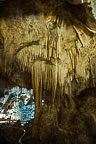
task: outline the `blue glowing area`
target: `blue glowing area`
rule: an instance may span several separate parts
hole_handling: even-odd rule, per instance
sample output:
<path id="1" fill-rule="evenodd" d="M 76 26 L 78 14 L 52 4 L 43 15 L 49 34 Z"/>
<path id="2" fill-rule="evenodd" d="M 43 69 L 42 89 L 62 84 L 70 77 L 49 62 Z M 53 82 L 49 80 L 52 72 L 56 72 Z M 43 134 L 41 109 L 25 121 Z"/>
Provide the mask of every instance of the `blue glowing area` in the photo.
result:
<path id="1" fill-rule="evenodd" d="M 95 6 L 92 11 L 95 19 L 96 19 L 96 6 Z"/>
<path id="2" fill-rule="evenodd" d="M 96 0 L 90 0 L 92 9 L 92 13 L 93 13 L 95 20 L 96 18 Z"/>
<path id="3" fill-rule="evenodd" d="M 0 120 L 1 118 L 0 122 L 2 123 L 3 122 L 7 122 L 7 120 L 14 121 L 20 120 L 21 121 L 21 125 L 24 126 L 24 124 L 26 124 L 29 120 L 34 119 L 35 110 L 35 106 L 33 93 L 33 89 L 28 90 L 25 88 L 13 87 L 15 88 L 9 89 L 11 90 L 5 89 L 4 96 L 4 97 L 0 99 Z M 5 119 L 6 121 L 3 120 Z"/>
<path id="4" fill-rule="evenodd" d="M 21 120 L 21 125 L 23 125 L 27 123 L 30 119 L 34 119 L 35 106 L 34 102 L 31 103 L 27 105 L 24 104 L 24 101 L 21 101 L 20 104 L 19 108 L 20 106 Z"/>

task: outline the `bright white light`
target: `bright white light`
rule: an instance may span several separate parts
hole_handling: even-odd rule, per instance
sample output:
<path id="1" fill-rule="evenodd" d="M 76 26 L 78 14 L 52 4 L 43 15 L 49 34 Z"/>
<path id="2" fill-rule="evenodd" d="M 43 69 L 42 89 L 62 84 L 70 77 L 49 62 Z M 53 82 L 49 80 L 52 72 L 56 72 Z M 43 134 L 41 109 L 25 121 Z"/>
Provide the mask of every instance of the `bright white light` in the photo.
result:
<path id="1" fill-rule="evenodd" d="M 33 89 L 28 90 L 25 88 L 13 87 L 15 88 L 9 89 L 11 90 L 5 89 L 5 93 L 4 98 L 1 98 L 0 100 L 0 104 L 1 102 L 3 106 L 1 107 L 0 108 L 0 118 L 15 120 L 18 121 L 16 120 L 21 120 L 21 125 L 23 125 L 29 121 L 30 119 L 34 119 L 35 104 L 34 103 Z M 11 108 L 8 108 L 7 105 L 11 106 Z M 1 121 L 4 122 L 9 122 L 7 121 Z"/>

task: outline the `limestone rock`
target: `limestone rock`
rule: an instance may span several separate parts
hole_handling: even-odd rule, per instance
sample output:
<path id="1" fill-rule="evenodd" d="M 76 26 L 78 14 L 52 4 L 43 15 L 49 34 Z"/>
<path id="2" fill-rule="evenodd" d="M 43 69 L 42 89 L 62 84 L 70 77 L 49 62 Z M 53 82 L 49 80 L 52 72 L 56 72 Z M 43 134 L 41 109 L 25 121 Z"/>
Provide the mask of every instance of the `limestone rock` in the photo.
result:
<path id="1" fill-rule="evenodd" d="M 91 119 L 91 117 L 95 124 L 95 113 L 92 113 L 92 117 L 86 116 L 83 111 L 80 119 L 77 117 L 80 117 L 80 108 L 78 113 L 76 98 L 80 93 L 83 89 L 96 87 L 96 26 L 96 22 L 92 13 L 92 9 L 95 5 L 95 1 L 92 1 L 89 5 L 89 1 L 85 1 L 81 5 L 81 0 L 79 5 L 70 4 L 64 1 L 60 1 L 56 0 L 52 1 L 39 0 L 35 1 L 33 0 L 23 1 L 15 1 L 5 2 L 2 12 L 0 16 L 0 69 L 1 73 L 5 76 L 11 81 L 15 81 L 15 83 L 19 83 L 20 86 L 32 87 L 34 93 L 36 110 L 35 108 L 36 125 L 39 121 L 41 116 L 41 122 L 43 115 L 40 115 L 42 113 L 42 109 L 41 100 L 44 99 L 45 107 L 47 107 L 44 111 L 50 111 L 51 116 L 53 116 L 50 110 L 49 110 L 51 106 L 57 108 L 55 114 L 60 115 L 60 119 L 64 122 L 59 121 L 56 116 L 55 126 L 56 125 L 59 132 L 72 138 L 70 141 L 76 144 L 80 142 L 79 135 L 79 130 L 84 129 L 86 133 L 87 129 L 87 124 L 85 129 L 84 125 L 87 119 Z M 81 122 L 81 127 L 78 127 L 77 133 L 71 125 L 74 119 L 74 116 L 78 126 Z M 81 138 L 82 143 L 88 143 L 83 140 L 87 137 L 82 131 Z M 85 105 L 88 105 L 90 101 L 94 102 L 90 98 Z M 77 139 L 73 140 L 74 134 L 77 134 Z M 54 122 L 54 118 L 52 117 L 52 122 Z M 44 130 L 48 127 L 44 126 Z M 65 133 L 64 128 L 67 128 Z M 64 142 L 69 144 L 71 142 Z M 88 2 L 87 6 L 85 2 Z M 64 126 L 60 127 L 60 124 Z M 41 137 L 43 137 L 43 131 Z M 91 144 L 91 137 L 90 139 L 90 144 Z M 92 7 L 90 10 L 90 6 Z M 45 118 L 46 120 L 46 113 Z M 65 120 L 64 115 L 66 118 Z M 67 129 L 70 128 L 70 130 Z"/>

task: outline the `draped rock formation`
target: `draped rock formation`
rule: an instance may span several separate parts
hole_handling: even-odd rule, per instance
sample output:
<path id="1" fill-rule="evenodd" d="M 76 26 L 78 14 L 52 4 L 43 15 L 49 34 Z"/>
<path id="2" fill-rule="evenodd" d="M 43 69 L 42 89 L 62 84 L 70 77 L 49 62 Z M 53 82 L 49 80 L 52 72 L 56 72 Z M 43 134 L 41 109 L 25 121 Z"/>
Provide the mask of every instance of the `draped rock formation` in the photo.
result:
<path id="1" fill-rule="evenodd" d="M 92 9 L 88 5 L 90 1 L 80 1 L 74 5 L 76 1 L 67 0 L 65 1 L 52 1 L 36 0 L 38 1 L 31 0 L 25 1 L 19 0 L 21 1 L 6 1 L 2 4 L 3 6 L 0 17 L 0 70 L 3 75 L 7 77 L 10 81 L 14 82 L 22 87 L 22 85 L 30 87 L 30 83 L 33 89 L 35 98 L 35 105 L 36 107 L 35 116 L 38 117 L 40 113 L 41 109 L 41 102 L 43 98 L 46 104 L 50 103 L 54 107 L 53 105 L 62 105 L 58 101 L 64 101 L 66 107 L 70 105 L 71 109 L 74 105 L 73 99 L 83 90 L 87 88 L 92 88 L 96 86 L 96 23 L 95 18 L 92 13 Z M 24 81 L 24 77 L 27 77 L 27 75 L 31 75 L 28 80 Z M 23 74 L 26 73 L 23 78 Z M 92 7 L 94 7 L 92 4 L 91 2 Z"/>

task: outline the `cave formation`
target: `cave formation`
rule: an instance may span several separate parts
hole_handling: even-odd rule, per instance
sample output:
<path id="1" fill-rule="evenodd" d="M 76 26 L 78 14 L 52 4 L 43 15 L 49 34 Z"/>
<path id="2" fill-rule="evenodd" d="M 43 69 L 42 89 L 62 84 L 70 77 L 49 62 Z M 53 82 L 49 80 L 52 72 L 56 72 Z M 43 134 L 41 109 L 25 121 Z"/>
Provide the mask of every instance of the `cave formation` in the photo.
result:
<path id="1" fill-rule="evenodd" d="M 32 87 L 35 99 L 35 119 L 27 125 L 31 134 L 26 136 L 23 140 L 23 143 L 27 144 L 36 143 L 41 144 L 45 143 L 54 144 L 82 144 L 96 144 L 96 114 L 95 110 L 96 106 L 96 66 L 95 62 L 96 58 L 96 10 L 95 0 L 89 1 L 91 0 L 55 0 L 51 1 L 39 0 L 0 0 L 0 80 L 2 84 L 0 86 L 0 96 L 3 97 L 3 92 L 6 87 L 10 89 L 16 85 L 30 89 Z M 42 108 L 42 99 L 44 99 L 44 105 Z M 11 144 L 14 142 L 9 140 Z"/>

